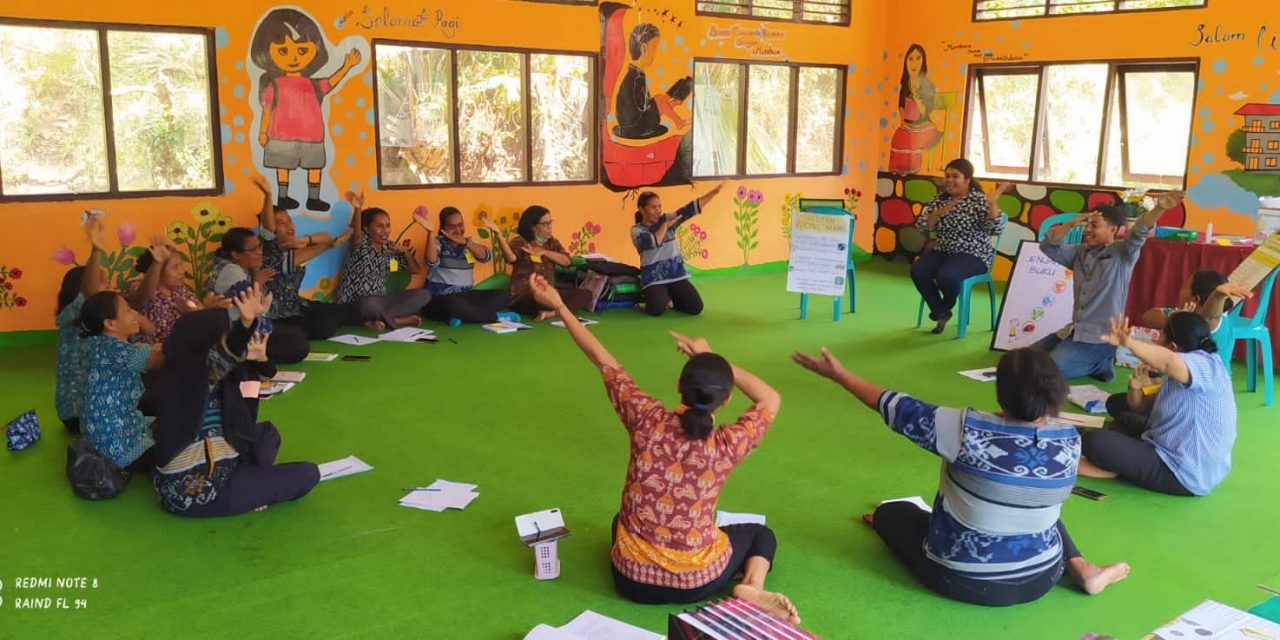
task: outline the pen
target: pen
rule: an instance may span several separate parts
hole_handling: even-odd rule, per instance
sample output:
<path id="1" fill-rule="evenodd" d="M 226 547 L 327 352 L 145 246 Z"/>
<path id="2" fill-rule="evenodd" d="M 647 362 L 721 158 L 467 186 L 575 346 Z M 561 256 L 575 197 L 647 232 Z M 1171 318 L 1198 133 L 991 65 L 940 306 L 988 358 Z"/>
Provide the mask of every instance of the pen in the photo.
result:
<path id="1" fill-rule="evenodd" d="M 452 338 L 448 338 L 449 342 L 454 343 L 452 344 L 458 345 L 458 342 Z"/>
<path id="2" fill-rule="evenodd" d="M 440 488 L 420 487 L 411 487 L 407 488 L 403 488 L 402 491 L 440 491 Z"/>
<path id="3" fill-rule="evenodd" d="M 330 472 L 323 475 L 322 478 L 326 478 L 334 476 L 336 474 L 341 473 L 350 469 L 351 469 L 351 465 L 346 466 Z"/>

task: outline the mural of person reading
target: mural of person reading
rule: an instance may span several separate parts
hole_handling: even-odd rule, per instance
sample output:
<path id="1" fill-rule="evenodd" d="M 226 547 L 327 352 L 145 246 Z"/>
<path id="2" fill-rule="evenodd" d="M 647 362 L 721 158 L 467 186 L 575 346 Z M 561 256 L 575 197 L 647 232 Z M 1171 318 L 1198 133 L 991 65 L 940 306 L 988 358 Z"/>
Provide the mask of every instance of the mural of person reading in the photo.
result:
<path id="1" fill-rule="evenodd" d="M 930 119 L 930 114 L 936 103 L 936 89 L 927 76 L 927 58 L 924 48 L 918 44 L 911 44 L 904 58 L 898 101 L 898 110 L 902 121 L 890 140 L 889 172 L 900 175 L 915 173 L 920 169 L 924 152 L 932 148 L 939 142 L 940 134 L 936 126 Z"/>
<path id="2" fill-rule="evenodd" d="M 251 61 L 263 71 L 258 80 L 258 94 L 262 110 L 258 140 L 263 148 L 263 166 L 275 169 L 278 188 L 276 205 L 283 210 L 299 209 L 300 203 L 289 195 L 290 172 L 296 169 L 304 169 L 307 173 L 306 209 L 319 212 L 328 211 L 331 205 L 320 198 L 321 174 L 327 163 L 323 101 L 361 60 L 361 53 L 354 48 L 347 52 L 341 66 L 327 78 L 314 77 L 329 61 L 329 52 L 320 26 L 308 16 L 297 9 L 282 8 L 271 11 L 261 22 L 252 39 L 250 50 Z"/>
<path id="3" fill-rule="evenodd" d="M 658 27 L 650 23 L 641 23 L 633 27 L 628 42 L 628 50 L 631 60 L 619 86 L 615 98 L 615 116 L 618 123 L 613 129 L 614 134 L 622 138 L 633 139 L 644 139 L 655 138 L 667 133 L 668 128 L 661 123 L 662 117 L 667 117 L 678 131 L 687 130 L 690 121 L 675 111 L 675 105 L 683 103 L 692 92 L 693 82 L 691 76 L 686 76 L 673 84 L 665 93 L 651 94 L 645 70 L 652 66 L 659 47 L 661 35 Z"/>

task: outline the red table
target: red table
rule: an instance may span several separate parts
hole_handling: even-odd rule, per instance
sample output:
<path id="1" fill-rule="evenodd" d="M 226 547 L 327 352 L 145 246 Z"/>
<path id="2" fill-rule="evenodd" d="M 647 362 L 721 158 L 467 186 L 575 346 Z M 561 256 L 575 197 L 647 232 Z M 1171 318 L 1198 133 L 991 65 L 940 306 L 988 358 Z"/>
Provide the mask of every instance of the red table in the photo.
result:
<path id="1" fill-rule="evenodd" d="M 1200 269 L 1214 269 L 1228 275 L 1253 251 L 1253 246 L 1227 246 L 1157 239 L 1152 238 L 1145 243 L 1132 275 L 1126 313 L 1132 320 L 1140 317 L 1143 312 L 1153 307 L 1175 305 L 1180 287 L 1193 272 Z M 1265 323 L 1271 334 L 1273 353 L 1280 354 L 1280 316 L 1280 297 L 1273 292 L 1266 314 Z M 1258 306 L 1256 298 L 1245 302 L 1243 316 L 1254 317 Z M 1243 342 L 1237 342 L 1236 358 L 1243 361 Z M 1259 296 L 1262 291 L 1256 290 L 1254 296 Z"/>

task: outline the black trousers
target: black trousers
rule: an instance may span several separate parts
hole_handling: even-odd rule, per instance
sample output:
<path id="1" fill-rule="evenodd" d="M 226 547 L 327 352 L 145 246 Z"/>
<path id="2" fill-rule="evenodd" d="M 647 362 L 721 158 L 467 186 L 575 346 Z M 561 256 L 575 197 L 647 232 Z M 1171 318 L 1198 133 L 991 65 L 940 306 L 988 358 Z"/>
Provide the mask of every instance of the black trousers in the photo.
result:
<path id="1" fill-rule="evenodd" d="M 978 257 L 968 254 L 951 254 L 931 250 L 924 253 L 910 268 L 910 275 L 917 289 L 930 310 L 929 318 L 935 321 L 950 315 L 960 293 L 961 284 L 966 278 L 987 272 L 987 265 Z"/>
<path id="2" fill-rule="evenodd" d="M 307 332 L 303 327 L 273 321 L 273 328 L 267 343 L 267 355 L 272 362 L 287 364 L 300 362 L 308 355 L 310 348 Z"/>
<path id="3" fill-rule="evenodd" d="M 1081 555 L 1060 520 L 1056 525 L 1063 544 L 1063 561 L 1037 574 L 1010 580 L 979 580 L 958 574 L 928 558 L 924 551 L 924 542 L 928 533 L 930 514 L 914 505 L 902 502 L 891 502 L 876 508 L 873 521 L 875 530 L 891 551 L 924 586 L 944 597 L 968 603 L 989 606 L 1006 606 L 1034 601 L 1049 591 L 1064 574 L 1064 562 Z"/>
<path id="4" fill-rule="evenodd" d="M 588 310 L 592 307 L 595 297 L 593 293 L 587 289 L 556 286 L 562 300 L 569 311 L 575 313 Z M 510 299 L 510 309 L 519 313 L 527 315 L 534 315 L 549 310 L 540 305 L 534 298 L 532 294 L 526 294 Z"/>
<path id="5" fill-rule="evenodd" d="M 1108 429 L 1092 430 L 1082 435 L 1082 455 L 1099 468 L 1114 472 L 1120 477 L 1146 489 L 1171 495 L 1184 496 L 1193 496 L 1179 481 L 1150 444 L 1140 439 L 1147 426 L 1144 415 L 1138 431 L 1133 433 L 1137 420 L 1131 420 L 1122 425 L 1119 420 Z"/>
<path id="6" fill-rule="evenodd" d="M 671 303 L 674 310 L 691 315 L 699 315 L 703 309 L 703 302 L 698 291 L 687 278 L 686 279 L 670 283 L 651 285 L 643 289 L 644 305 L 645 312 L 652 316 L 662 316 L 667 310 L 668 303 Z"/>
<path id="7" fill-rule="evenodd" d="M 680 589 L 650 585 L 633 581 L 620 573 L 616 568 L 611 566 L 615 587 L 619 594 L 632 601 L 643 604 L 693 603 L 708 599 L 726 587 L 735 575 L 744 570 L 746 561 L 752 557 L 762 557 L 769 561 L 772 569 L 777 546 L 776 537 L 768 527 L 758 524 L 740 524 L 721 527 L 729 539 L 733 551 L 724 571 L 716 578 L 705 585 L 691 589 Z M 615 539 L 618 519 L 615 515 L 612 529 Z"/>
<path id="8" fill-rule="evenodd" d="M 368 296 L 357 300 L 355 304 L 360 322 L 367 321 L 381 321 L 387 330 L 396 329 L 396 318 L 419 313 L 422 308 L 432 301 L 432 295 L 430 291 L 424 288 L 407 290 L 397 293 L 378 296 Z"/>
<path id="9" fill-rule="evenodd" d="M 433 297 L 423 310 L 426 317 L 443 322 L 455 317 L 465 323 L 487 323 L 496 321 L 496 313 L 508 306 L 510 302 L 510 296 L 508 290 L 472 290 Z"/>
<path id="10" fill-rule="evenodd" d="M 1131 409 L 1128 404 L 1126 393 L 1117 393 L 1108 397 L 1106 404 L 1107 413 L 1113 418 L 1111 429 L 1134 437 L 1138 437 L 1149 428 L 1149 416 Z"/>
<path id="11" fill-rule="evenodd" d="M 358 310 L 354 304 L 335 304 L 310 301 L 302 308 L 301 314 L 292 317 L 276 319 L 272 322 L 276 325 L 286 325 L 300 328 L 306 333 L 308 340 L 323 340 L 332 337 L 342 326 L 359 326 L 362 322 Z"/>
<path id="12" fill-rule="evenodd" d="M 260 507 L 298 499 L 306 495 L 321 480 L 317 465 L 307 462 L 275 463 L 281 444 L 281 437 L 276 427 L 269 421 L 256 425 L 257 432 L 252 452 L 242 452 L 241 462 L 212 503 L 194 506 L 181 515 L 196 517 L 213 517 L 230 516 L 248 512 Z"/>

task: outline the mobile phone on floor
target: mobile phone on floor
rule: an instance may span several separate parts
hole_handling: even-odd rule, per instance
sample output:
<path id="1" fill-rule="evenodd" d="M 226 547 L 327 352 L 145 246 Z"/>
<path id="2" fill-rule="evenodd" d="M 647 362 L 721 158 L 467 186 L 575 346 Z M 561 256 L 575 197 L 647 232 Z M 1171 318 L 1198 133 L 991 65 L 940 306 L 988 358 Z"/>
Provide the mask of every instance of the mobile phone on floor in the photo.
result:
<path id="1" fill-rule="evenodd" d="M 1072 487 L 1072 493 L 1092 500 L 1099 501 L 1103 500 L 1107 498 L 1107 494 L 1077 485 Z"/>
<path id="2" fill-rule="evenodd" d="M 350 354 L 340 357 L 344 361 L 367 361 L 371 360 L 371 356 L 365 355 L 360 355 Z"/>

